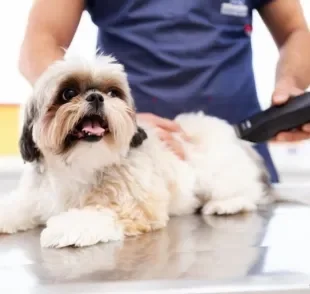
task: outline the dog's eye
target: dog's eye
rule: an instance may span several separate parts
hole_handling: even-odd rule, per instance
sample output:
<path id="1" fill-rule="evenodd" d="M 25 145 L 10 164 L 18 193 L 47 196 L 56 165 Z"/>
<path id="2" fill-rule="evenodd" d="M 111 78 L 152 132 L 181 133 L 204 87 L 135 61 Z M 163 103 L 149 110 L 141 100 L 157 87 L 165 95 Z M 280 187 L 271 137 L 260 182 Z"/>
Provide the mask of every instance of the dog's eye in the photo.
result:
<path id="1" fill-rule="evenodd" d="M 64 90 L 62 94 L 62 98 L 66 101 L 70 100 L 78 95 L 78 91 L 74 89 L 70 88 L 68 88 Z"/>
<path id="2" fill-rule="evenodd" d="M 113 98 L 117 97 L 120 98 L 121 98 L 121 94 L 120 91 L 119 91 L 115 89 L 110 89 L 107 93 L 107 95 Z"/>

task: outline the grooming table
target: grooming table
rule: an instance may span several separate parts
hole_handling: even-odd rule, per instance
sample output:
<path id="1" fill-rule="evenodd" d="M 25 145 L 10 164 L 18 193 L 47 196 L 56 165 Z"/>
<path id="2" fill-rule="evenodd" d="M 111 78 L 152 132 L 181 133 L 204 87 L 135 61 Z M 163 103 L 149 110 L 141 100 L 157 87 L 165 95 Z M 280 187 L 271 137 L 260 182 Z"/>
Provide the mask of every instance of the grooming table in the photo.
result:
<path id="1" fill-rule="evenodd" d="M 190 216 L 173 218 L 166 229 L 138 237 L 125 240 L 123 244 L 117 242 L 79 249 L 41 249 L 39 243 L 40 229 L 14 235 L 0 235 L 0 294 L 12 293 L 35 294 L 55 293 L 59 294 L 80 293 L 94 294 L 99 293 L 147 293 L 252 293 L 310 293 L 310 206 L 295 204 L 281 203 L 255 213 L 229 217 L 203 216 Z M 0 194 L 10 189 L 17 183 L 19 173 L 0 174 Z M 291 192 L 299 196 L 310 197 L 310 187 L 291 187 Z"/>

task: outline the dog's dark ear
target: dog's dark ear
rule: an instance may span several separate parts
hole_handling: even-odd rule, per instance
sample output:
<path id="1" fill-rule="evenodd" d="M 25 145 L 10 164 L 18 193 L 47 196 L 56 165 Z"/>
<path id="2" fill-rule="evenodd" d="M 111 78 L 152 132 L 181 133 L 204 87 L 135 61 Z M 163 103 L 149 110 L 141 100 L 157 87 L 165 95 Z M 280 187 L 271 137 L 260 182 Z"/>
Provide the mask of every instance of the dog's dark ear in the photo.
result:
<path id="1" fill-rule="evenodd" d="M 141 144 L 142 146 L 143 141 L 147 139 L 147 135 L 145 131 L 141 127 L 137 127 L 137 130 L 132 139 L 130 145 L 130 147 L 135 148 L 140 146 Z"/>
<path id="2" fill-rule="evenodd" d="M 39 159 L 41 155 L 41 154 L 35 143 L 33 139 L 33 122 L 35 118 L 36 114 L 34 105 L 26 105 L 25 111 L 24 114 L 24 121 L 21 135 L 19 141 L 19 149 L 22 157 L 25 162 L 32 162 Z"/>

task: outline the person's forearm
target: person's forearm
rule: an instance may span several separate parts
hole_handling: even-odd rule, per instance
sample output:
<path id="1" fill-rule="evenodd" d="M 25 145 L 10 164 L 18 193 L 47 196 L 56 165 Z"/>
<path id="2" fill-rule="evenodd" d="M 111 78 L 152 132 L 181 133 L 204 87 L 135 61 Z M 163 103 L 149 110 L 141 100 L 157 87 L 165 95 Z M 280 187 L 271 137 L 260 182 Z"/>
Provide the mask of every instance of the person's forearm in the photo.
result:
<path id="1" fill-rule="evenodd" d="M 22 44 L 20 52 L 19 63 L 19 69 L 21 73 L 29 83 L 33 86 L 39 77 L 46 69 L 50 64 L 57 60 L 62 59 L 65 53 L 61 47 L 57 45 L 53 38 L 49 36 L 42 36 L 35 39 L 30 39 Z"/>
<path id="2" fill-rule="evenodd" d="M 309 56 L 310 48 L 310 33 L 305 30 L 300 30 L 292 33 L 284 44 L 280 49 L 280 57 L 277 65 L 276 76 L 276 84 L 289 83 L 300 89 L 304 90 L 309 87 L 310 83 L 310 60 Z"/>

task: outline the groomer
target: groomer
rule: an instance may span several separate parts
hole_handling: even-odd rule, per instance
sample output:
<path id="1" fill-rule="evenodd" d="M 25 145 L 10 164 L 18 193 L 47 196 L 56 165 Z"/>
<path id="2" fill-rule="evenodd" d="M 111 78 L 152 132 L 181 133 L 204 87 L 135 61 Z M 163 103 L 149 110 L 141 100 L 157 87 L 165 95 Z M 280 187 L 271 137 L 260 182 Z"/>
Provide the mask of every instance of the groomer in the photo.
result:
<path id="1" fill-rule="evenodd" d="M 251 34 L 252 30 L 252 13 L 256 9 L 268 27 L 280 51 L 280 55 L 276 72 L 276 82 L 274 92 L 271 98 L 272 103 L 280 104 L 285 102 L 290 96 L 302 93 L 310 83 L 310 36 L 300 2 L 295 0 L 110 0 L 36 0 L 33 5 L 21 50 L 20 63 L 20 70 L 32 85 L 50 63 L 64 56 L 63 48 L 70 46 L 84 8 L 90 13 L 93 21 L 98 27 L 98 48 L 105 53 L 114 55 L 126 68 L 140 116 L 161 128 L 160 135 L 179 156 L 183 156 L 182 149 L 171 137 L 171 132 L 182 130 L 171 120 L 180 112 L 201 110 L 235 123 L 260 110 L 252 66 Z M 279 134 L 275 140 L 290 141 L 305 139 L 310 137 L 309 125 L 293 132 Z M 266 144 L 256 146 L 266 162 L 274 183 L 279 179 Z"/>

